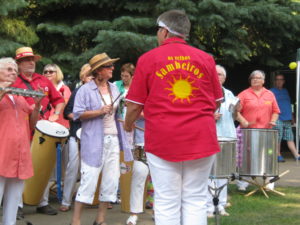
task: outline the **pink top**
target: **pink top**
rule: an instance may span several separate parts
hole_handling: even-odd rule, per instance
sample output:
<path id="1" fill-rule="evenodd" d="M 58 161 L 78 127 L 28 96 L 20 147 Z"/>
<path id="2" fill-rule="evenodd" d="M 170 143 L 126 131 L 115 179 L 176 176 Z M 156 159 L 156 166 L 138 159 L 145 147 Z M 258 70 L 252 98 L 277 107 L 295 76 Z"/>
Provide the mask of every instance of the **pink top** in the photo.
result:
<path id="1" fill-rule="evenodd" d="M 256 95 L 251 87 L 241 92 L 238 96 L 241 102 L 241 108 L 242 106 L 241 112 L 242 116 L 251 124 L 246 128 L 273 128 L 269 123 L 271 119 L 273 113 L 279 114 L 280 112 L 276 99 L 273 93 L 265 88 L 263 88 L 260 97 Z"/>
<path id="2" fill-rule="evenodd" d="M 63 85 L 57 87 L 59 87 L 57 91 L 58 91 L 63 98 L 64 98 L 64 100 L 66 105 L 71 95 L 71 92 L 68 86 L 63 84 Z M 63 114 L 63 110 L 62 110 L 59 116 L 59 118 L 56 122 L 66 127 L 67 128 L 71 127 L 70 126 L 69 121 L 65 119 L 64 118 Z M 53 107 L 50 112 L 50 115 L 53 115 L 55 111 L 55 110 Z"/>
<path id="3" fill-rule="evenodd" d="M 15 105 L 10 98 L 6 94 L 0 102 L 0 135 L 1 139 L 0 152 L 0 176 L 10 178 L 14 178 L 25 179 L 29 178 L 33 176 L 33 172 L 31 156 L 30 149 L 30 136 L 29 117 L 32 110 L 30 106 L 22 96 L 13 96 Z"/>
<path id="4" fill-rule="evenodd" d="M 171 161 L 183 161 L 203 158 L 219 152 L 219 147 L 216 135 L 216 124 L 213 116 L 216 106 L 216 101 L 223 98 L 221 87 L 216 73 L 215 64 L 213 57 L 206 53 L 200 50 L 190 46 L 183 40 L 179 38 L 169 38 L 160 46 L 148 52 L 139 58 L 132 83 L 126 99 L 134 103 L 144 105 L 145 127 L 145 150 L 166 160 Z"/>

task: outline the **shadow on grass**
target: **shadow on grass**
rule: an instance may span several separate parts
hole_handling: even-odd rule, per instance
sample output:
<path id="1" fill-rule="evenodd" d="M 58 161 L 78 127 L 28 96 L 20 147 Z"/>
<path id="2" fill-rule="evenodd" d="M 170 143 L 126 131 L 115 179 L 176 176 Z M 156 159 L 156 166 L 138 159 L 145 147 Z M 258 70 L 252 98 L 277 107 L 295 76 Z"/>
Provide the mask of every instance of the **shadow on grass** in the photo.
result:
<path id="1" fill-rule="evenodd" d="M 245 193 L 241 192 L 237 190 L 236 185 L 230 184 L 229 187 L 229 196 L 232 206 L 225 210 L 231 215 L 228 217 L 221 217 L 221 221 L 220 224 L 225 225 L 300 225 L 300 188 L 294 187 L 279 187 L 275 189 L 286 194 L 286 196 L 282 196 L 272 193 L 268 193 L 269 199 L 264 196 L 262 192 L 257 192 L 253 195 L 249 197 L 245 197 L 245 194 L 255 189 L 253 187 L 249 187 Z M 209 219 L 209 225 L 215 224 L 214 219 Z"/>

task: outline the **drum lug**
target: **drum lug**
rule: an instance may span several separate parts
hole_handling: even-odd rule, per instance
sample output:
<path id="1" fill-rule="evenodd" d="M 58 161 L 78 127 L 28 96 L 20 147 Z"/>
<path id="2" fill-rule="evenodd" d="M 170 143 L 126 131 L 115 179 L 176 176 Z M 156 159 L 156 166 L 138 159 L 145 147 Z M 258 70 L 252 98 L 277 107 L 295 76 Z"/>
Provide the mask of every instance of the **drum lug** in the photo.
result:
<path id="1" fill-rule="evenodd" d="M 39 137 L 39 144 L 43 144 L 41 143 L 45 142 L 45 138 L 41 137 Z"/>

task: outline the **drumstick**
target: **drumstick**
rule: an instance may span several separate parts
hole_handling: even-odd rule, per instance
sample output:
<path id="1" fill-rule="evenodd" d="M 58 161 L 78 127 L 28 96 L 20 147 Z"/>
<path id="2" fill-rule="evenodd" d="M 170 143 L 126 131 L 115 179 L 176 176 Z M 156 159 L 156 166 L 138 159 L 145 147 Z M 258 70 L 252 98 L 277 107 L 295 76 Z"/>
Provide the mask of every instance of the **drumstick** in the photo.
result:
<path id="1" fill-rule="evenodd" d="M 119 99 L 122 94 L 121 92 L 117 97 L 112 103 L 111 105 L 112 105 Z"/>
<path id="2" fill-rule="evenodd" d="M 134 128 L 138 130 L 145 131 L 145 129 L 137 126 L 134 124 Z M 118 120 L 118 121 L 123 123 L 126 121 L 119 119 Z"/>

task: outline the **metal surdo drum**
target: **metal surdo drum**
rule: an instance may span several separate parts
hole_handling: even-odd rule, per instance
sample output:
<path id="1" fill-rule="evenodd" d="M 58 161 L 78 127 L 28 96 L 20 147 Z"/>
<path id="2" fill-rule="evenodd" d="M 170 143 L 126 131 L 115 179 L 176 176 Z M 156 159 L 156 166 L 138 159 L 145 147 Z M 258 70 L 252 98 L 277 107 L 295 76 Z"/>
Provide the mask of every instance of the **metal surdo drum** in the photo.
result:
<path id="1" fill-rule="evenodd" d="M 232 176 L 236 171 L 236 145 L 237 139 L 224 137 L 218 137 L 218 141 L 221 151 L 218 153 L 216 155 L 215 161 L 212 167 L 211 173 L 210 174 L 210 178 L 228 178 Z"/>
<path id="2" fill-rule="evenodd" d="M 243 154 L 239 157 L 242 159 L 241 163 L 238 168 L 239 174 L 243 176 L 274 176 L 278 175 L 278 167 L 277 156 L 279 148 L 278 135 L 278 130 L 272 129 L 241 129 L 242 134 L 241 139 L 241 149 L 240 154 Z"/>

